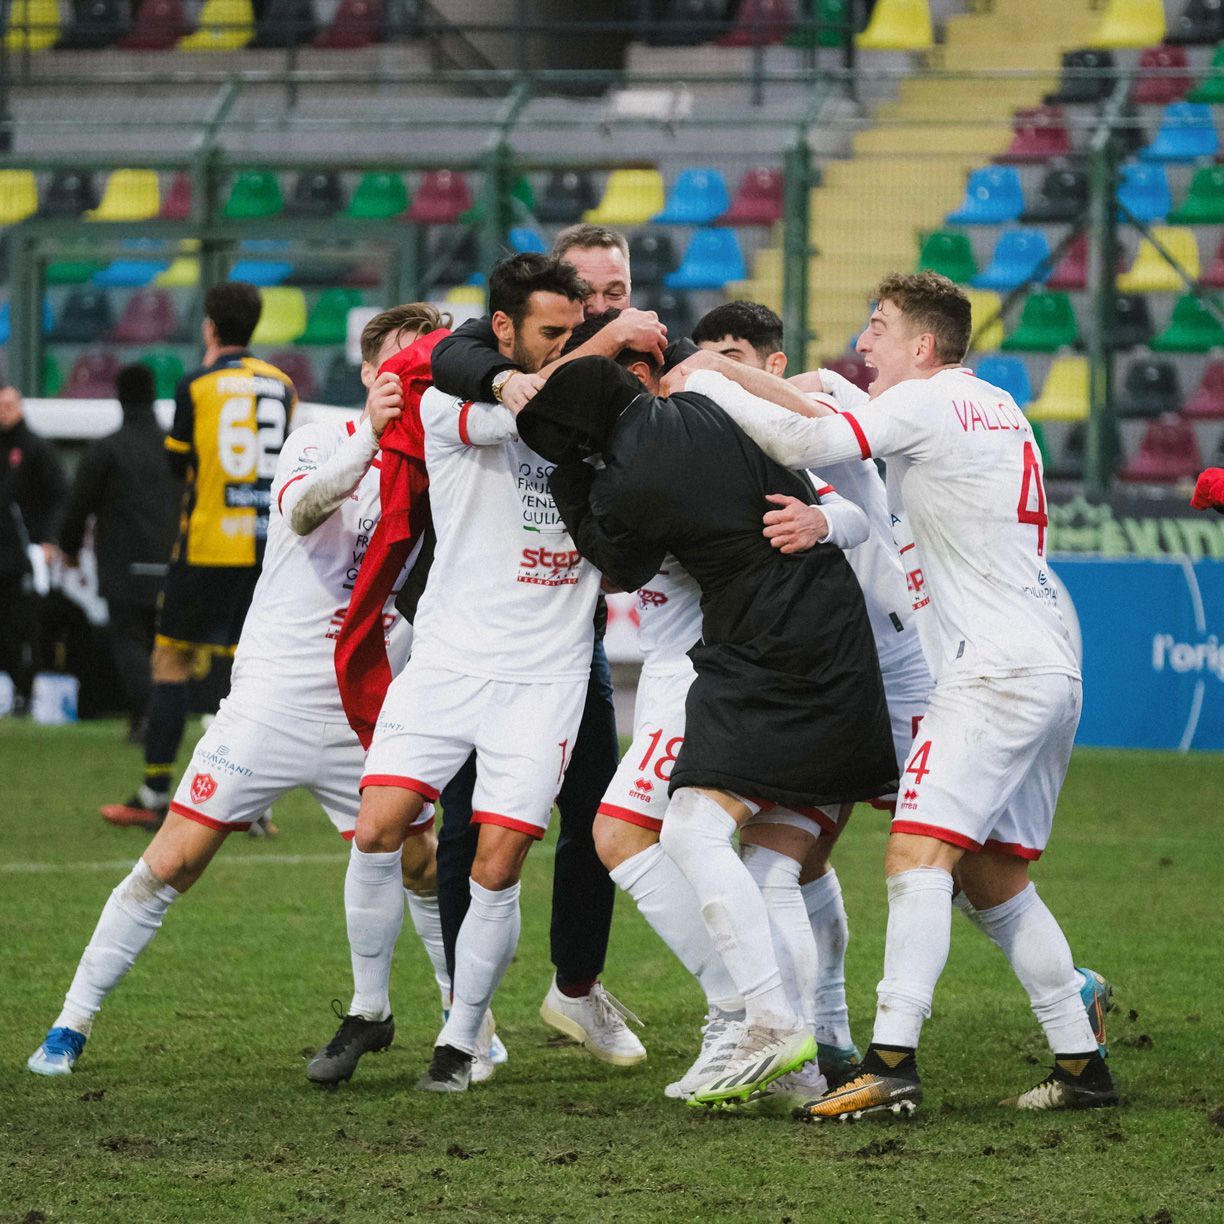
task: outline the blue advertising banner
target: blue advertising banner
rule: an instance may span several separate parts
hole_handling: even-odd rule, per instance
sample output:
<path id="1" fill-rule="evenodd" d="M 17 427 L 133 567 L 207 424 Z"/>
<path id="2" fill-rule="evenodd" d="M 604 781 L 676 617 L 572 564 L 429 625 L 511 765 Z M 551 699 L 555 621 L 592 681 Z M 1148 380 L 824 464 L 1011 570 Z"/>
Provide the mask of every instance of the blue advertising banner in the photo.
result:
<path id="1" fill-rule="evenodd" d="M 1069 594 L 1079 622 L 1083 646 L 1084 708 L 1077 743 L 1113 747 L 1224 750 L 1224 562 L 1206 560 L 1195 563 L 1183 556 L 1160 559 L 1082 557 L 1060 554 L 1050 558 L 1057 575 Z"/>

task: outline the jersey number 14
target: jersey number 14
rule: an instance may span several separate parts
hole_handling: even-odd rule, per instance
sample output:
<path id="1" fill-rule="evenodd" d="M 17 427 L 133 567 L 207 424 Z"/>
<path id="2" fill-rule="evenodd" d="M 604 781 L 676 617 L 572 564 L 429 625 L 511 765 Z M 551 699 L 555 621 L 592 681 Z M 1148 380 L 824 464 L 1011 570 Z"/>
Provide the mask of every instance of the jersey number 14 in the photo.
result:
<path id="1" fill-rule="evenodd" d="M 1024 466 L 1016 517 L 1020 523 L 1036 525 L 1037 529 L 1037 556 L 1044 555 L 1045 534 L 1049 522 L 1041 469 L 1033 443 L 1026 440 L 1023 453 Z M 1035 506 L 1031 505 L 1035 493 Z"/>

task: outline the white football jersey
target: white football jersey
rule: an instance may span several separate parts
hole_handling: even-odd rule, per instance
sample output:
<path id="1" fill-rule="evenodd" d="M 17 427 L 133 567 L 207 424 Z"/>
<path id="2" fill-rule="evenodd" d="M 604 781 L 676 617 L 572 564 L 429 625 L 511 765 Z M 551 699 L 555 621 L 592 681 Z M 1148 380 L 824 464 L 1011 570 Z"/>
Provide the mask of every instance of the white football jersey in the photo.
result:
<path id="1" fill-rule="evenodd" d="M 285 490 L 307 479 L 355 434 L 355 425 L 312 423 L 295 430 L 282 447 L 272 485 L 268 535 L 262 571 L 236 649 L 230 698 L 248 718 L 264 708 L 312 721 L 345 723 L 334 667 L 335 643 L 349 603 L 356 575 L 381 514 L 379 461 L 375 457 L 351 495 L 325 520 L 305 537 L 292 532 L 282 513 Z M 402 667 L 411 645 L 411 627 L 394 611 L 394 594 L 383 611 L 392 670 Z M 397 592 L 417 556 L 415 550 L 396 584 Z"/>
<path id="2" fill-rule="evenodd" d="M 597 571 L 580 554 L 561 520 L 547 483 L 553 466 L 518 439 L 513 415 L 502 405 L 471 403 L 432 388 L 422 397 L 421 410 L 433 521 L 437 538 L 434 560 L 414 623 L 414 662 L 477 677 L 523 683 L 587 678 L 593 646 L 593 616 L 600 580 Z"/>
<path id="3" fill-rule="evenodd" d="M 687 651 L 700 640 L 702 631 L 701 591 L 697 582 L 670 553 L 657 575 L 638 591 L 639 641 L 643 655 L 643 674 L 664 675 L 692 669 Z"/>

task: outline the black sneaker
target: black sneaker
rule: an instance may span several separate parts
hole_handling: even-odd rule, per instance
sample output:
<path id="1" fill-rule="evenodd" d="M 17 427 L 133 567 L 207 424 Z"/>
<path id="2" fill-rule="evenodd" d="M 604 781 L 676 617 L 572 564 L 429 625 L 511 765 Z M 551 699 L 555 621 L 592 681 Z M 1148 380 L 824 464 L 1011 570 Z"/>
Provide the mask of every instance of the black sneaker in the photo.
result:
<path id="1" fill-rule="evenodd" d="M 333 1000 L 333 1011 L 342 1021 L 333 1039 L 313 1057 L 306 1070 L 307 1079 L 317 1084 L 334 1084 L 350 1080 L 360 1058 L 364 1053 L 382 1051 L 391 1045 L 396 1032 L 392 1015 L 381 1021 L 372 1021 L 359 1016 L 343 1014 L 339 1001 Z"/>
<path id="2" fill-rule="evenodd" d="M 470 1081 L 473 1060 L 473 1056 L 449 1045 L 440 1045 L 435 1047 L 429 1068 L 416 1084 L 417 1089 L 423 1091 L 458 1093 L 467 1091 Z"/>
<path id="3" fill-rule="evenodd" d="M 1097 1050 L 1089 1054 L 1055 1056 L 1055 1064 L 1049 1076 L 1039 1084 L 1018 1096 L 1001 1100 L 1000 1105 L 1023 1110 L 1048 1110 L 1077 1109 L 1114 1106 L 1118 1104 L 1119 1098 L 1108 1065 Z"/>

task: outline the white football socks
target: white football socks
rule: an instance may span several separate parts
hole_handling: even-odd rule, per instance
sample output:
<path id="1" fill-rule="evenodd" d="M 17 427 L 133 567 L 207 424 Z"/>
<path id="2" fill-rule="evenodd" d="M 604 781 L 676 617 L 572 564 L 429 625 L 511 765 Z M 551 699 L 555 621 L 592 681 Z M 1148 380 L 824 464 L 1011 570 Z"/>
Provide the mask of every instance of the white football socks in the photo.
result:
<path id="1" fill-rule="evenodd" d="M 518 940 L 521 922 L 519 903 L 521 884 L 516 883 L 500 891 L 489 890 L 470 880 L 471 904 L 458 933 L 455 952 L 455 976 L 450 1014 L 434 1045 L 448 1045 L 474 1056 L 480 1028 L 497 987 L 512 959 Z"/>
<path id="2" fill-rule="evenodd" d="M 405 889 L 405 896 L 409 914 L 414 928 L 429 957 L 438 987 L 444 1000 L 450 1000 L 451 982 L 447 968 L 437 892 L 414 891 Z"/>
<path id="3" fill-rule="evenodd" d="M 744 1003 L 747 1024 L 795 1031 L 803 1026 L 785 991 L 772 941 L 769 918 L 761 893 L 731 843 L 737 824 L 717 803 L 691 788 L 682 788 L 673 795 L 659 842 L 692 886 L 714 947 L 722 959 Z"/>
<path id="4" fill-rule="evenodd" d="M 180 893 L 157 878 L 144 860 L 140 859 L 126 878 L 113 890 L 104 907 L 89 943 L 84 952 L 66 996 L 62 1010 L 53 1027 L 67 1027 L 88 1036 L 95 1016 L 108 994 L 123 978 L 160 927 L 164 914 Z"/>
<path id="5" fill-rule="evenodd" d="M 1028 996 L 1034 1014 L 1044 1032 L 1054 1054 L 1086 1053 L 1098 1047 L 1080 995 L 1081 977 L 1075 968 L 1069 944 L 1058 923 L 1030 881 L 1026 888 L 1003 904 L 978 911 L 961 894 L 956 903 L 975 925 L 1002 949 Z"/>
<path id="6" fill-rule="evenodd" d="M 733 1013 L 742 1010 L 743 1004 L 722 960 L 715 950 L 702 918 L 697 899 L 688 881 L 659 845 L 655 844 L 623 861 L 609 873 L 612 880 L 633 899 L 640 913 L 683 965 L 698 980 L 710 1008 Z"/>
<path id="7" fill-rule="evenodd" d="M 889 907 L 883 977 L 877 988 L 878 1006 L 872 1042 L 888 1046 L 917 1047 L 922 1023 L 930 1014 L 935 985 L 946 963 L 950 944 L 952 877 L 949 872 L 931 866 L 901 872 L 887 879 Z"/>
<path id="8" fill-rule="evenodd" d="M 742 845 L 741 857 L 762 895 L 769 919 L 775 953 L 791 1003 L 809 1029 L 815 1031 L 813 1010 L 817 973 L 817 951 L 799 882 L 801 864 L 783 853 L 758 845 Z"/>
<path id="9" fill-rule="evenodd" d="M 390 1015 L 389 986 L 392 957 L 402 924 L 405 906 L 401 872 L 402 850 L 365 853 L 353 843 L 345 880 L 344 897 L 355 993 L 348 1013 L 370 1020 L 383 1020 Z"/>
<path id="10" fill-rule="evenodd" d="M 828 867 L 823 875 L 801 887 L 816 948 L 816 980 L 813 1005 L 814 1034 L 819 1044 L 845 1049 L 853 1045 L 845 989 L 845 956 L 849 938 L 848 923 L 839 880 L 834 869 Z"/>

